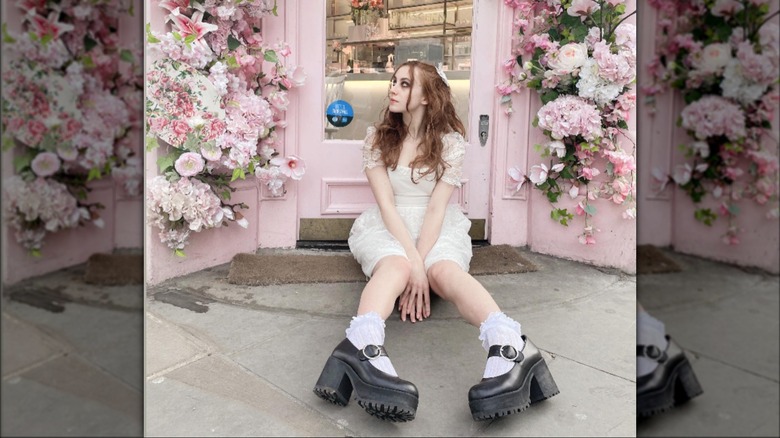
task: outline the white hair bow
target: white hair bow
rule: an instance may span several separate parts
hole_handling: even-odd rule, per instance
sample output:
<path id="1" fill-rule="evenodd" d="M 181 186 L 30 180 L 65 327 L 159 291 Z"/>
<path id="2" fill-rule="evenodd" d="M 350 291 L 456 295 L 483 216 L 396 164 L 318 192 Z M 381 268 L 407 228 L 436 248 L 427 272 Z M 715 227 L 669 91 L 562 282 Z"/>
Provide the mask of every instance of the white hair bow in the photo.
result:
<path id="1" fill-rule="evenodd" d="M 447 77 L 446 77 L 442 68 L 443 63 L 437 63 L 439 64 L 435 67 L 436 71 L 441 78 L 444 82 L 447 87 L 450 87 Z"/>

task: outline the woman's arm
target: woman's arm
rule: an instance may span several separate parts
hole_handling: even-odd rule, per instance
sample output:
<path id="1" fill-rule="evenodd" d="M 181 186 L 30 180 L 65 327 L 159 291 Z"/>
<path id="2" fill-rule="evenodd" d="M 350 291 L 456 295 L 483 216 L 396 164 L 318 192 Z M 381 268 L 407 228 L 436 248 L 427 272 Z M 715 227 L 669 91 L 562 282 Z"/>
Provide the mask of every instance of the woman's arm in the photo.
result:
<path id="1" fill-rule="evenodd" d="M 385 166 L 378 166 L 365 171 L 372 191 L 377 202 L 383 222 L 388 231 L 397 239 L 404 249 L 410 262 L 416 259 L 421 259 L 410 233 L 407 229 L 395 206 L 394 196 L 387 172 Z"/>
<path id="2" fill-rule="evenodd" d="M 417 250 L 423 260 L 425 260 L 426 256 L 438 239 L 440 234 L 442 225 L 449 200 L 454 190 L 453 186 L 440 180 L 436 185 L 432 193 L 424 218 L 417 244 Z"/>

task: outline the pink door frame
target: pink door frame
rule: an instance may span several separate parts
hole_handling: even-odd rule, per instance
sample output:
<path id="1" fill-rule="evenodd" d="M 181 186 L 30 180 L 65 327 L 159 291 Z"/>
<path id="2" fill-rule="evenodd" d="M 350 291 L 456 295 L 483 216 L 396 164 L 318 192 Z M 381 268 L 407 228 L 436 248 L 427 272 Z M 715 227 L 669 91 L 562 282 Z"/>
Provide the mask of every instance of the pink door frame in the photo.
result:
<path id="1" fill-rule="evenodd" d="M 317 121 L 301 125 L 300 137 L 301 143 L 300 152 L 309 164 L 305 178 L 299 183 L 298 218 L 354 218 L 369 207 L 375 204 L 375 200 L 361 168 L 362 157 L 361 150 L 363 140 L 324 140 L 324 99 L 325 93 L 322 74 L 325 63 L 325 45 L 314 42 L 303 47 L 302 63 L 309 75 L 306 93 L 300 96 L 302 120 Z M 481 54 L 480 62 L 472 65 L 472 79 L 470 85 L 470 119 L 462 121 L 467 127 L 469 143 L 463 177 L 463 187 L 455 190 L 451 202 L 458 204 L 469 218 L 488 219 L 490 153 L 496 138 L 490 131 L 486 146 L 481 146 L 478 137 L 479 114 L 488 114 L 491 124 L 495 122 L 494 93 L 494 71 L 492 67 L 496 64 L 496 17 L 500 6 L 496 1 L 476 0 L 474 4 L 474 28 L 480 30 L 472 35 L 472 51 Z M 304 8 L 300 10 L 299 24 L 313 35 L 325 35 L 325 2 L 318 8 Z"/>
<path id="2" fill-rule="evenodd" d="M 4 285 L 10 285 L 27 278 L 33 277 L 85 262 L 91 254 L 110 252 L 118 248 L 129 248 L 140 249 L 143 242 L 143 198 L 139 196 L 128 196 L 121 187 L 109 179 L 95 182 L 90 185 L 93 190 L 89 196 L 88 202 L 101 202 L 106 208 L 100 212 L 106 225 L 101 229 L 91 225 L 46 236 L 40 258 L 31 257 L 16 241 L 13 229 L 3 223 L 2 230 L 2 281 Z M 141 11 L 141 0 L 133 0 L 135 4 L 135 16 L 124 16 L 119 20 L 119 39 L 128 44 L 141 43 L 143 17 Z M 3 21 L 7 24 L 9 31 L 20 32 L 23 15 L 13 2 L 5 1 L 1 4 Z M 4 152 L 2 168 L 3 179 L 13 174 L 12 151 Z M 136 154 L 142 154 L 143 149 L 141 131 L 137 130 L 132 133 L 132 144 L 136 144 Z"/>

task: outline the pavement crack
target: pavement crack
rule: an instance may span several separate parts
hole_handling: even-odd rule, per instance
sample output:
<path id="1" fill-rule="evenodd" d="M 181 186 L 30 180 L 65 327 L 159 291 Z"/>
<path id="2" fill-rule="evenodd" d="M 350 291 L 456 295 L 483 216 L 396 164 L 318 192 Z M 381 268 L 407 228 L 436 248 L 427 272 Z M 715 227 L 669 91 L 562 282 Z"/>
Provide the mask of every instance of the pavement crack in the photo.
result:
<path id="1" fill-rule="evenodd" d="M 713 356 L 708 355 L 692 349 L 686 348 L 686 350 L 692 353 L 698 357 L 707 359 L 728 367 L 751 375 L 774 383 L 780 383 L 780 379 L 769 377 L 746 368 L 735 365 L 724 361 Z"/>
<path id="2" fill-rule="evenodd" d="M 583 362 L 577 360 L 567 356 L 561 355 L 562 354 L 539 348 L 540 351 L 544 351 L 551 355 L 555 359 L 559 358 L 563 358 L 596 371 L 604 373 L 628 382 L 635 383 L 637 378 L 632 379 L 621 376 L 603 369 L 598 368 Z"/>

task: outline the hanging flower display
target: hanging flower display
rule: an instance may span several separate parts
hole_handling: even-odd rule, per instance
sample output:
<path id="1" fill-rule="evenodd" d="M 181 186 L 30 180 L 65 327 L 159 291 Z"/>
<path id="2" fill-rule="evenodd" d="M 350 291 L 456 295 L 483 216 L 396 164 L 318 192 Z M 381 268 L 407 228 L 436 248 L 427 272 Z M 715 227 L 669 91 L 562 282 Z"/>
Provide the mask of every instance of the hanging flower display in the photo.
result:
<path id="1" fill-rule="evenodd" d="M 277 2 L 265 0 L 177 0 L 158 2 L 166 12 L 166 21 L 170 23 L 170 31 L 163 33 L 152 32 L 147 24 L 147 41 L 160 57 L 150 65 L 147 75 L 146 121 L 147 125 L 147 151 L 165 145 L 158 159 L 160 175 L 151 181 L 146 202 L 149 222 L 159 229 L 159 238 L 181 257 L 191 233 L 219 227 L 232 221 L 246 228 L 249 224 L 240 212 L 246 205 L 229 203 L 233 182 L 254 174 L 273 196 L 284 196 L 286 180 L 300 180 L 305 172 L 304 160 L 296 156 L 279 157 L 278 131 L 286 126 L 284 115 L 289 103 L 287 92 L 303 85 L 305 78 L 302 68 L 289 65 L 286 60 L 292 52 L 285 42 L 269 44 L 262 39 L 262 18 L 276 14 Z"/>
<path id="2" fill-rule="evenodd" d="M 657 52 L 647 66 L 652 82 L 643 88 L 649 104 L 654 105 L 656 95 L 669 88 L 680 90 L 686 104 L 679 114 L 678 124 L 690 135 L 690 141 L 680 146 L 687 161 L 676 166 L 671 175 L 653 168 L 653 176 L 660 192 L 670 183 L 679 187 L 688 195 L 697 207 L 694 213 L 695 219 L 711 227 L 720 216 L 728 220 L 727 230 L 721 237 L 724 243 L 734 245 L 740 243 L 737 219 L 740 213 L 739 202 L 747 199 L 767 208 L 767 217 L 778 219 L 778 142 L 769 137 L 773 115 L 778 103 L 777 79 L 780 74 L 780 42 L 778 25 L 767 22 L 779 12 L 770 13 L 769 0 L 741 1 L 730 0 L 694 1 L 650 0 L 649 4 L 659 12 Z M 702 207 L 708 194 L 718 207 Z"/>
<path id="3" fill-rule="evenodd" d="M 102 228 L 103 222 L 98 211 L 104 207 L 98 203 L 86 203 L 90 181 L 113 176 L 130 196 L 140 194 L 141 163 L 130 143 L 129 130 L 141 127 L 139 114 L 142 110 L 143 80 L 140 47 L 120 47 L 118 33 L 118 19 L 123 14 L 133 13 L 131 2 L 99 0 L 88 3 L 72 0 L 20 0 L 15 4 L 25 12 L 23 26 L 26 31 L 18 34 L 8 31 L 5 22 L 2 28 L 3 58 L 9 60 L 2 76 L 2 113 L 3 149 L 14 156 L 15 175 L 4 180 L 4 209 L 7 222 L 15 229 L 17 241 L 33 255 L 40 256 L 46 234 L 90 223 Z"/>
<path id="4" fill-rule="evenodd" d="M 636 185 L 635 144 L 627 134 L 629 113 L 635 107 L 636 95 L 633 89 L 636 79 L 636 27 L 624 21 L 635 12 L 626 14 L 624 0 L 595 1 L 591 0 L 505 0 L 505 4 L 515 9 L 513 57 L 503 64 L 508 78 L 496 86 L 507 115 L 513 114 L 511 95 L 527 88 L 537 90 L 543 104 L 533 122 L 549 140 L 545 144 L 535 145 L 542 156 L 550 161 L 532 165 L 527 174 L 515 166 L 509 170 L 509 184 L 518 192 L 526 181 L 542 192 L 553 205 L 564 195 L 579 201 L 573 213 L 564 208 L 552 207 L 551 218 L 567 227 L 575 215 L 584 217 L 583 233 L 579 235 L 580 244 L 596 243 L 593 218 L 597 213 L 595 200 L 604 199 L 623 207 L 622 218 L 631 219 L 636 217 Z"/>

